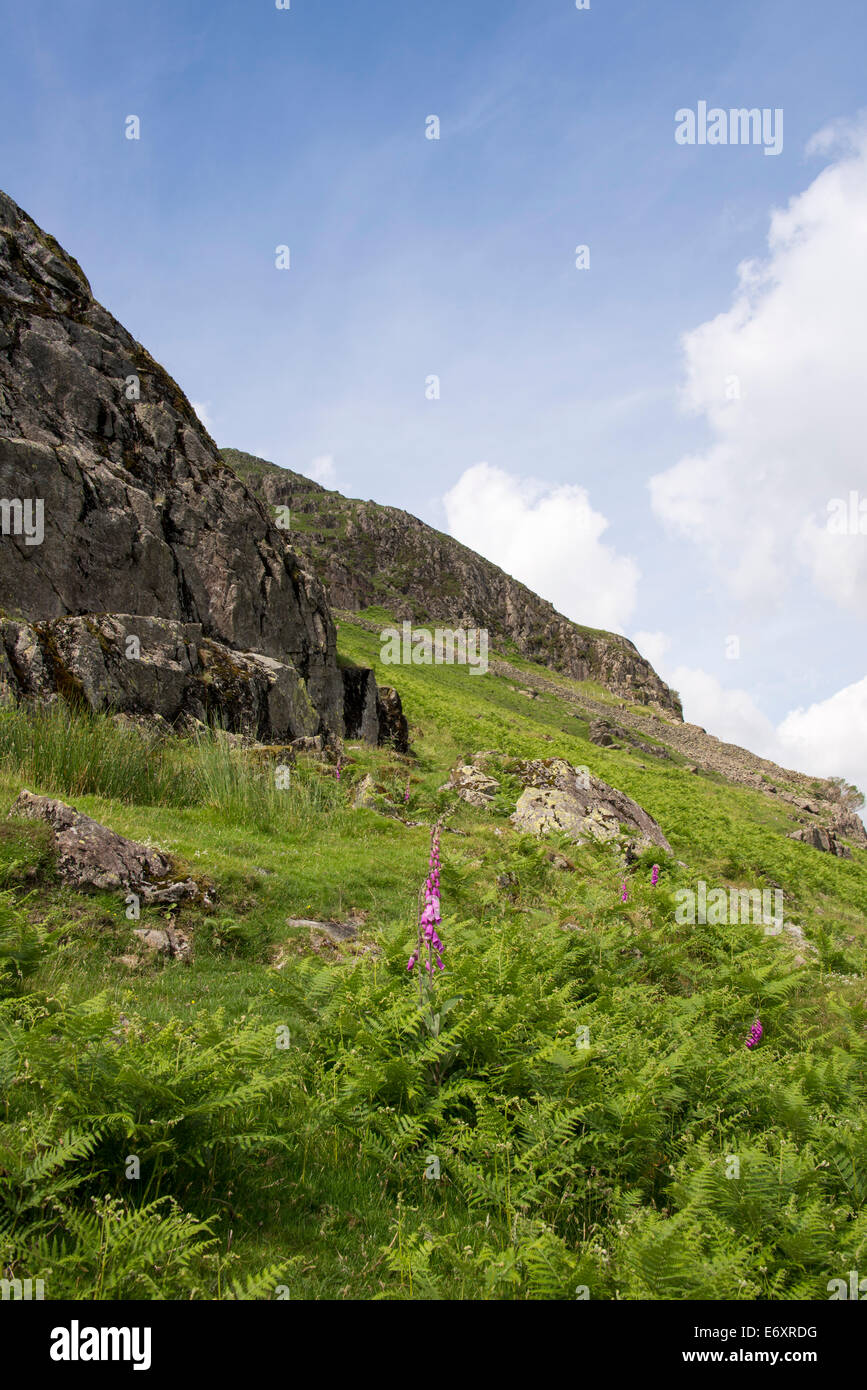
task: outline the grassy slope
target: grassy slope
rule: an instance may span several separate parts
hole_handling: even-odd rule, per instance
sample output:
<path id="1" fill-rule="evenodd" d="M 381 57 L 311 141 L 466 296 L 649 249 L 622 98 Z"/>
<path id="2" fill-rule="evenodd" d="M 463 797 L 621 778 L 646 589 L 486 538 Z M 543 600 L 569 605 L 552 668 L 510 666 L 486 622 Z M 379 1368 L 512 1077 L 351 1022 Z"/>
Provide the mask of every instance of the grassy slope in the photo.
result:
<path id="1" fill-rule="evenodd" d="M 156 806 L 28 779 L 6 761 L 0 774 L 0 811 L 23 785 L 62 796 L 124 834 L 152 841 L 219 885 L 213 908 L 183 908 L 179 919 L 197 942 L 193 963 L 127 969 L 116 957 L 130 950 L 132 925 L 160 925 L 156 908 L 130 924 L 116 895 L 82 898 L 25 871 L 35 849 L 0 843 L 5 907 L 54 928 L 50 950 L 0 1013 L 0 1065 L 7 1100 L 0 1142 L 0 1178 L 28 1188 L 13 1152 L 32 1158 L 65 1130 L 111 1115 L 94 1150 L 57 1166 L 80 1180 L 76 1198 L 175 1199 L 183 1211 L 210 1221 L 211 1247 L 181 1233 L 151 1258 L 157 1281 L 149 1285 L 101 1207 L 100 1225 L 52 1261 L 20 1214 L 5 1259 L 23 1278 L 48 1268 L 47 1294 L 160 1297 L 269 1296 L 283 1282 L 295 1297 L 570 1297 L 585 1284 L 593 1297 L 826 1297 L 825 1282 L 852 1267 L 865 1240 L 863 967 L 867 930 L 867 853 L 842 862 L 784 838 L 791 825 L 768 797 L 593 744 L 552 694 L 528 702 L 502 679 L 454 668 L 384 668 L 377 677 L 398 684 L 411 725 L 416 759 L 353 745 L 339 786 L 332 773 L 300 772 L 284 805 L 259 820 L 224 810 L 218 778 L 185 797 L 183 776 Z M 421 1035 L 406 963 L 428 833 L 348 805 L 351 786 L 370 769 L 402 808 L 402 787 L 411 778 L 410 818 L 430 820 L 450 799 L 438 790 L 455 758 L 485 748 L 526 756 L 564 756 L 634 796 L 662 825 L 675 851 L 656 891 L 642 862 L 620 904 L 621 868 L 606 849 L 564 847 L 577 872 L 563 872 L 508 825 L 505 801 L 492 814 L 460 805 L 449 823 L 466 834 L 443 836 L 445 994 L 460 999 L 441 1045 Z M 797 969 L 789 941 L 748 928 L 680 928 L 673 923 L 671 890 L 697 881 L 784 887 L 787 917 L 803 925 L 819 954 Z M 288 931 L 286 917 L 345 918 L 352 909 L 367 914 L 362 935 L 377 951 L 331 959 Z M 376 667 L 379 642 L 369 630 L 341 622 L 340 654 Z M 219 1101 L 227 1076 L 273 1089 Z M 767 1028 L 762 1048 L 747 1054 L 742 1040 L 757 1011 Z M 720 1167 L 733 1152 L 746 1167 L 742 1183 L 725 1182 Z M 124 1180 L 123 1161 L 143 1154 L 141 1187 Z M 34 1012 L 22 1037 L 20 991 L 27 987 Z M 429 1154 L 441 1158 L 442 1182 L 423 1178 Z M 275 1051 L 275 1028 L 289 1027 L 291 1047 Z M 575 1048 L 576 1028 L 590 1026 L 590 1049 Z M 267 963 L 278 946 L 289 947 L 280 971 Z"/>

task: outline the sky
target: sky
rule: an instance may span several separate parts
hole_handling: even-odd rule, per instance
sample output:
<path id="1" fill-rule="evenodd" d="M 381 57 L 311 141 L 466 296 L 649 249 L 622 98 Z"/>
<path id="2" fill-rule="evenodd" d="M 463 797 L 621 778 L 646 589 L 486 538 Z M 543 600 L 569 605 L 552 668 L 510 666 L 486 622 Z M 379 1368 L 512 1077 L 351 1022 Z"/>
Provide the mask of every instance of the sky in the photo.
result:
<path id="1" fill-rule="evenodd" d="M 233 0 L 79 0 L 27 6 L 0 0 L 5 76 L 0 92 L 0 186 L 80 261 L 97 296 L 179 381 L 219 444 L 248 450 L 353 495 L 405 508 L 501 565 L 577 621 L 626 633 L 682 696 L 686 718 L 786 765 L 867 785 L 867 14 L 863 0 L 728 0 L 725 5 L 678 0 L 446 0 Z M 744 142 L 727 113 L 740 107 L 767 112 L 767 130 Z"/>

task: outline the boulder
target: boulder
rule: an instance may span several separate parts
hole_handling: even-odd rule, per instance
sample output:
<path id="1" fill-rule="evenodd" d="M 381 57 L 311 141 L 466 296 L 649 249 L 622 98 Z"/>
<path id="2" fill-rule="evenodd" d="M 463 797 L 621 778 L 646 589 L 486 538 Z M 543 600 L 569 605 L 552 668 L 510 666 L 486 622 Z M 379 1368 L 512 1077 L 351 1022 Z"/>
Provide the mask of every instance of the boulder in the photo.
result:
<path id="1" fill-rule="evenodd" d="M 293 739 L 291 745 L 291 749 L 297 752 L 314 753 L 321 753 L 323 749 L 323 742 L 321 736 L 304 736 Z"/>
<path id="2" fill-rule="evenodd" d="M 335 944 L 340 944 L 357 939 L 358 933 L 358 921 L 341 922 L 288 918 L 287 925 L 292 931 L 306 931 L 311 930 L 323 934 Z"/>
<path id="3" fill-rule="evenodd" d="M 637 751 L 664 760 L 671 760 L 671 756 L 667 749 L 647 742 L 638 737 L 631 729 L 617 725 L 602 716 L 590 721 L 588 728 L 589 741 L 599 746 Z"/>
<path id="4" fill-rule="evenodd" d="M 494 796 L 499 789 L 499 782 L 475 766 L 466 764 L 461 761 L 451 771 L 447 782 L 441 786 L 439 790 L 454 790 L 461 799 L 469 804 L 481 808 L 487 807 L 492 801 Z"/>
<path id="5" fill-rule="evenodd" d="M 376 782 L 371 773 L 366 773 L 355 789 L 353 800 L 353 809 L 363 808 L 373 810 L 393 818 L 398 818 L 398 813 L 390 799 L 388 789 L 383 785 Z"/>
<path id="6" fill-rule="evenodd" d="M 588 730 L 588 740 L 598 746 L 615 746 L 616 729 L 606 719 L 598 718 L 590 722 Z"/>
<path id="7" fill-rule="evenodd" d="M 321 958 L 336 962 L 348 956 L 360 956 L 381 957 L 381 948 L 371 941 L 359 940 L 359 928 L 363 923 L 366 914 L 357 914 L 349 921 L 328 921 L 288 918 L 287 924 L 291 934 L 287 940 L 272 948 L 270 955 L 271 967 L 277 970 L 283 969 L 289 960 L 310 950 Z"/>
<path id="8" fill-rule="evenodd" d="M 516 828 L 538 835 L 556 832 L 564 834 L 577 843 L 589 837 L 605 841 L 625 840 L 630 849 L 656 847 L 670 854 L 671 847 L 658 823 L 634 800 L 581 768 L 573 767 L 561 758 L 518 763 L 516 769 L 525 785 L 511 819 Z"/>
<path id="9" fill-rule="evenodd" d="M 76 889 L 123 890 L 135 893 L 145 902 L 172 903 L 197 896 L 199 889 L 194 880 L 172 881 L 172 862 L 159 851 L 124 837 L 62 802 L 22 789 L 8 815 L 44 821 L 52 828 L 58 874 L 63 881 Z"/>
<path id="10" fill-rule="evenodd" d="M 134 929 L 133 934 L 149 953 L 163 955 L 186 962 L 191 959 L 192 951 L 190 941 L 183 933 L 172 927 L 163 929 L 141 928 Z"/>

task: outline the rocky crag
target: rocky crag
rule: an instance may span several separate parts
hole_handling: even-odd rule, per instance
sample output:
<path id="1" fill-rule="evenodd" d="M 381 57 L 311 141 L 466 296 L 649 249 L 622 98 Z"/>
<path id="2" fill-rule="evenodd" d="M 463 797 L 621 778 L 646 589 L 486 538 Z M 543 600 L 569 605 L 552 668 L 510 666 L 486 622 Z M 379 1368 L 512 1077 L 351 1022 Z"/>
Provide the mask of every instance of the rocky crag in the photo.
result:
<path id="1" fill-rule="evenodd" d="M 344 672 L 337 663 L 335 630 L 322 586 L 274 527 L 266 508 L 226 464 L 180 388 L 140 344 L 95 300 L 80 265 L 10 199 L 0 192 L 0 616 L 0 681 L 8 697 L 95 693 L 99 707 L 121 692 L 123 708 L 144 712 L 168 702 L 175 712 L 216 709 L 232 729 L 251 722 L 258 737 L 286 738 L 318 731 L 376 739 L 396 709 L 393 692 L 381 703 L 371 672 Z M 141 654 L 130 659 L 129 636 L 138 636 Z M 66 619 L 96 615 L 94 623 L 71 625 Z M 106 622 L 105 615 L 130 615 Z"/>
<path id="2" fill-rule="evenodd" d="M 399 619 L 422 624 L 487 628 L 491 644 L 583 681 L 592 681 L 637 704 L 657 707 L 682 718 L 681 702 L 626 637 L 574 624 L 548 603 L 486 559 L 404 511 L 372 502 L 348 499 L 304 477 L 234 449 L 222 449 L 222 457 L 271 510 L 289 507 L 289 539 L 324 585 L 333 608 L 359 612 L 372 605 L 382 606 Z"/>

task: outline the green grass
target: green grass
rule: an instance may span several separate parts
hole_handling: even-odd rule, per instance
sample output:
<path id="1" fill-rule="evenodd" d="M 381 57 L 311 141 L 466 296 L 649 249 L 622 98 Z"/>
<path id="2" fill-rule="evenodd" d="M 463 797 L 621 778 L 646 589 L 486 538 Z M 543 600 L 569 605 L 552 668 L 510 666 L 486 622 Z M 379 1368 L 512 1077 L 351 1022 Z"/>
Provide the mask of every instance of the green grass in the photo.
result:
<path id="1" fill-rule="evenodd" d="M 584 1285 L 595 1298 L 827 1298 L 826 1284 L 866 1258 L 864 945 L 867 941 L 867 853 L 842 861 L 787 839 L 786 811 L 759 793 L 586 741 L 586 728 L 551 694 L 529 702 L 500 678 L 437 667 L 378 667 L 379 680 L 398 685 L 411 726 L 414 757 L 350 744 L 339 782 L 328 763 L 300 757 L 283 791 L 273 776 L 281 758 L 236 750 L 219 734 L 149 740 L 106 719 L 0 713 L 0 813 L 22 787 L 62 797 L 122 833 L 157 844 L 213 890 L 213 903 L 127 917 L 121 895 L 79 895 L 58 884 L 44 828 L 25 821 L 0 822 L 0 1263 L 9 1277 L 44 1277 L 47 1297 L 270 1298 L 284 1284 L 295 1298 L 573 1298 Z M 648 854 L 626 873 L 607 847 L 538 843 L 511 830 L 506 797 L 489 812 L 458 805 L 442 838 L 445 971 L 441 998 L 455 1000 L 436 1039 L 423 1029 L 407 964 L 429 834 L 352 804 L 353 787 L 369 771 L 400 814 L 409 777 L 408 819 L 430 822 L 451 800 L 440 788 L 454 760 L 484 747 L 508 756 L 562 756 L 628 792 L 659 820 L 675 850 L 652 889 Z M 781 884 L 787 909 L 816 949 L 800 967 L 787 937 L 766 938 L 757 927 L 678 927 L 672 894 L 702 877 L 709 883 Z M 128 963 L 136 927 L 164 925 L 166 915 L 194 940 L 193 963 Z M 359 952 L 317 950 L 289 918 L 342 919 L 362 919 Z M 377 635 L 342 621 L 341 657 L 377 666 Z M 743 1038 L 757 1013 L 766 1032 L 753 1054 Z M 550 860 L 557 847 L 575 867 L 566 872 Z M 725 1177 L 731 1155 L 740 1160 L 741 1178 Z M 138 1156 L 141 1177 L 127 1178 L 129 1156 Z M 435 1156 L 441 1178 L 424 1177 Z M 581 689 L 562 680 L 565 700 Z"/>

